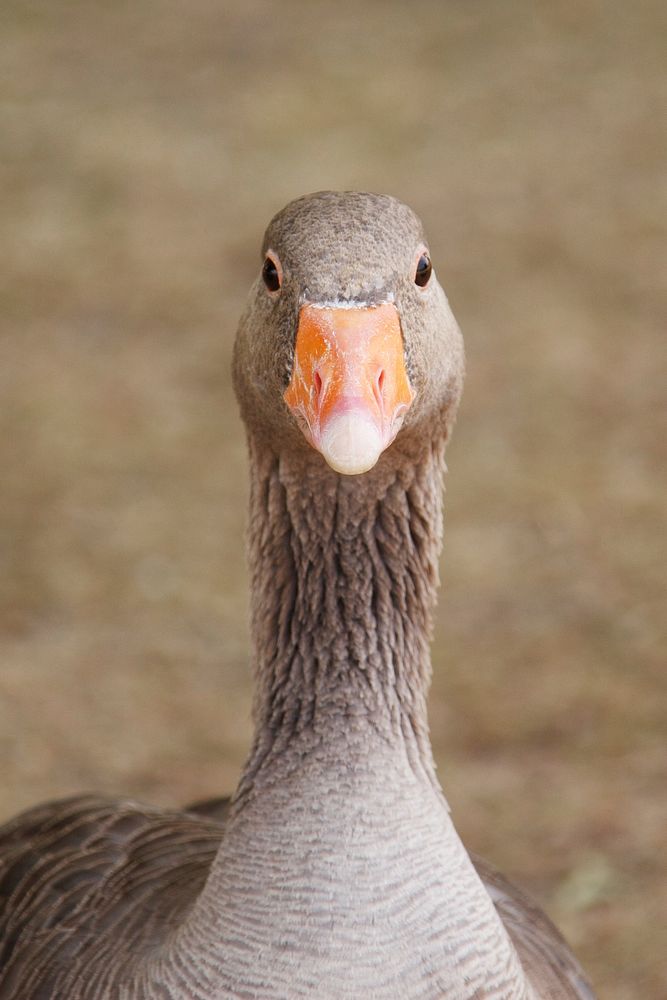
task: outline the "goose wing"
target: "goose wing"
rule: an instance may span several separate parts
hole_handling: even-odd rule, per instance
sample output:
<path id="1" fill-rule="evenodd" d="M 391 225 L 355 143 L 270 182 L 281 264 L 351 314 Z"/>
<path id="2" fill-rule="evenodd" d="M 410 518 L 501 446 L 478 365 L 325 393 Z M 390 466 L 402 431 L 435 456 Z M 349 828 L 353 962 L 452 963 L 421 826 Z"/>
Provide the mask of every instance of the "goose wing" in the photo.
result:
<path id="1" fill-rule="evenodd" d="M 528 977 L 540 1000 L 595 1000 L 595 994 L 586 976 L 567 943 L 555 926 L 542 910 L 526 894 L 480 857 L 471 854 L 471 858 L 480 877 L 490 895 L 519 955 Z"/>
<path id="2" fill-rule="evenodd" d="M 221 828 L 205 818 L 150 808 L 131 801 L 116 802 L 87 796 L 41 805 L 0 826 L 0 1000 L 31 1000 L 68 996 L 85 969 L 87 982 L 115 964 L 111 956 L 140 956 L 145 949 L 160 942 L 166 933 L 182 921 L 184 913 L 201 890 L 221 838 Z"/>

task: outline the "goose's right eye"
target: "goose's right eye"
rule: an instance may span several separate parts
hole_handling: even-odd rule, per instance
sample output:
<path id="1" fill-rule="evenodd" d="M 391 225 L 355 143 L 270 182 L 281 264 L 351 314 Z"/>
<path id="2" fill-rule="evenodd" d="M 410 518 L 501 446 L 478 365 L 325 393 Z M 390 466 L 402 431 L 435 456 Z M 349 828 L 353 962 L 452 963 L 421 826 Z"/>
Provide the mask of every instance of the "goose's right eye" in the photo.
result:
<path id="1" fill-rule="evenodd" d="M 281 284 L 281 274 L 278 262 L 270 255 L 267 255 L 262 268 L 262 278 L 266 287 L 269 291 L 274 293 L 280 290 Z"/>
<path id="2" fill-rule="evenodd" d="M 428 253 L 424 252 L 420 256 L 418 260 L 414 279 L 416 284 L 421 287 L 425 287 L 428 283 L 430 279 L 432 271 L 432 265 Z"/>

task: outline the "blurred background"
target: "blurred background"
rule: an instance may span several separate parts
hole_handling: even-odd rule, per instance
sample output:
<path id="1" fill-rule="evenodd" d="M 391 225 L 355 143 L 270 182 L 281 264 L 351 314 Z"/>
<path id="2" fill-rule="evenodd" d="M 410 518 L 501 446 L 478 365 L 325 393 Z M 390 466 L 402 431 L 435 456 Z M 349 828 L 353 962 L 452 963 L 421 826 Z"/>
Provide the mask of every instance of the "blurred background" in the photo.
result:
<path id="1" fill-rule="evenodd" d="M 663 607 L 658 605 L 664 560 L 665 425 L 659 426 L 665 325 L 665 9 L 662 0 L 605 3 L 594 0 L 323 3 L 303 0 L 85 2 L 4 0 L 0 17 L 0 768 L 0 815 L 6 816 L 38 800 L 92 789 L 172 805 L 233 790 L 251 736 L 245 553 L 246 455 L 228 372 L 235 324 L 257 269 L 262 232 L 270 216 L 295 195 L 327 187 L 388 191 L 410 203 L 425 219 L 437 270 L 466 337 L 469 373 L 459 424 L 449 450 L 443 582 L 435 641 L 431 725 L 442 780 L 464 840 L 536 895 L 567 934 L 605 999 L 663 1000 L 667 993 L 665 837 L 667 829 Z"/>

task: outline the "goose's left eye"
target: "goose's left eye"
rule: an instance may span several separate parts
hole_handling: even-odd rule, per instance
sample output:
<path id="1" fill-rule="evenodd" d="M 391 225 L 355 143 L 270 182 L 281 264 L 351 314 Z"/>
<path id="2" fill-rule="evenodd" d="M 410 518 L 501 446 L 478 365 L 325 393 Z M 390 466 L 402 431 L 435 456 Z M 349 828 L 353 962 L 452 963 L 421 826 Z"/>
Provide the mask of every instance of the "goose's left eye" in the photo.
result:
<path id="1" fill-rule="evenodd" d="M 426 253 L 422 253 L 418 259 L 414 281 L 420 287 L 426 286 L 431 276 L 432 270 L 432 264 L 429 255 Z"/>
<path id="2" fill-rule="evenodd" d="M 281 270 L 278 261 L 269 254 L 265 259 L 262 270 L 262 278 L 267 289 L 273 293 L 279 291 L 282 281 Z"/>

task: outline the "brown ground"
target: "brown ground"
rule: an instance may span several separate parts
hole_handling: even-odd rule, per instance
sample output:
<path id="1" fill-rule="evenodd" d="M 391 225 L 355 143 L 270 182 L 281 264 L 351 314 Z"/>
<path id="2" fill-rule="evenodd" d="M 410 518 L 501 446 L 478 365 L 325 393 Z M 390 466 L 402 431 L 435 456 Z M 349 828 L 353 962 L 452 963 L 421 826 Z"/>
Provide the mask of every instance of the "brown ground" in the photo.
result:
<path id="1" fill-rule="evenodd" d="M 232 789 L 250 736 L 243 527 L 246 458 L 227 371 L 236 318 L 258 262 L 258 244 L 267 218 L 292 196 L 323 187 L 375 189 L 400 195 L 424 215 L 437 266 L 466 335 L 470 369 L 463 410 L 450 452 L 443 590 L 434 653 L 432 729 L 442 777 L 464 839 L 537 894 L 577 947 L 605 999 L 662 1000 L 667 994 L 665 699 L 659 594 L 664 557 L 665 428 L 658 426 L 665 313 L 664 41 L 667 36 L 663 1 L 368 2 L 83 2 L 4 0 L 0 38 L 1 109 L 0 390 L 2 397 L 0 536 L 0 732 L 2 816 L 43 798 L 92 788 L 171 804 Z"/>

